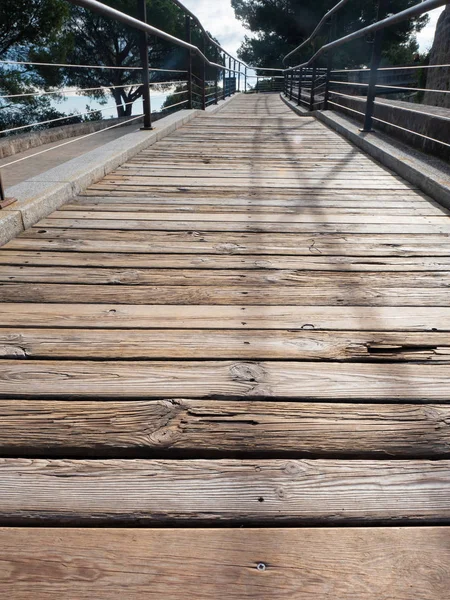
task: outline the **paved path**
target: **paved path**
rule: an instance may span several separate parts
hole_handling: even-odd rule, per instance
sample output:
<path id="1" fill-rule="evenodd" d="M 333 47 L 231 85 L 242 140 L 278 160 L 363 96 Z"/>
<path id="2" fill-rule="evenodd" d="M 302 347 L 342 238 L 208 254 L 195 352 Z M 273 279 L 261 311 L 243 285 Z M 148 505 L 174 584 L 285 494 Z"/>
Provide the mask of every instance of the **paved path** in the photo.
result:
<path id="1" fill-rule="evenodd" d="M 1 173 L 4 183 L 5 188 L 11 187 L 26 180 L 43 173 L 48 170 L 101 146 L 126 134 L 137 130 L 140 126 L 135 123 L 106 131 L 102 131 L 86 138 L 70 138 L 65 140 L 61 140 L 30 149 L 2 159 L 0 159 L 0 167 L 24 157 L 31 156 L 48 149 L 55 148 L 53 151 L 43 153 L 27 160 L 12 165 L 1 169 Z M 62 144 L 72 140 L 77 140 L 72 143 L 59 147 Z"/>

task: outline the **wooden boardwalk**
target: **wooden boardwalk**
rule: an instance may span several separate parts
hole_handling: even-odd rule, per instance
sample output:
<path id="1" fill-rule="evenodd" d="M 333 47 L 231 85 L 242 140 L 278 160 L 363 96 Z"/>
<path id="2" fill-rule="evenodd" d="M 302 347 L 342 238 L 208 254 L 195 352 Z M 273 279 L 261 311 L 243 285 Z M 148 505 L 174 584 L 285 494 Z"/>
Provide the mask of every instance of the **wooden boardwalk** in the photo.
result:
<path id="1" fill-rule="evenodd" d="M 274 600 L 447 600 L 450 581 L 450 220 L 444 210 L 311 117 L 296 117 L 276 95 L 238 96 L 217 114 L 201 116 L 143 152 L 0 250 L 0 526 L 0 596 L 17 600 L 160 600 Z"/>

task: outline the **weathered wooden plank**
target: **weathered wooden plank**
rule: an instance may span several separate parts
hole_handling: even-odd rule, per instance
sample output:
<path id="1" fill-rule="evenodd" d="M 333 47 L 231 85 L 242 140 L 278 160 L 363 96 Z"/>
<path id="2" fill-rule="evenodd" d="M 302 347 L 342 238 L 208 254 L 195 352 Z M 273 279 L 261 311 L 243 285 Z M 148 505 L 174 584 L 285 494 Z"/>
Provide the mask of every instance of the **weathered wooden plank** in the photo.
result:
<path id="1" fill-rule="evenodd" d="M 130 219 L 119 219 L 116 213 L 115 219 L 93 219 L 50 218 L 44 219 L 34 227 L 60 228 L 104 230 L 151 231 L 185 231 L 190 225 L 201 231 L 210 232 L 228 232 L 301 233 L 321 234 L 325 233 L 346 234 L 377 234 L 381 231 L 385 234 L 427 234 L 450 233 L 450 222 L 443 217 L 439 217 L 441 223 L 429 223 L 425 221 L 426 217 L 417 217 L 416 221 L 412 216 L 409 224 L 394 223 L 390 224 L 368 223 L 340 223 L 324 222 L 319 220 L 308 222 L 269 222 L 253 220 L 247 221 L 206 220 L 208 221 L 199 220 L 187 222 L 176 215 L 178 220 L 165 219 L 166 214 L 160 215 L 161 220 Z"/>
<path id="2" fill-rule="evenodd" d="M 125 328 L 146 329 L 150 328 L 205 329 L 229 329 L 242 330 L 261 329 L 269 331 L 280 329 L 298 330 L 391 331 L 450 331 L 450 307 L 407 307 L 369 307 L 321 306 L 317 307 L 281 306 L 227 306 L 193 305 L 177 306 L 161 305 L 79 304 L 73 303 L 57 304 L 22 303 L 15 301 L 11 303 L 0 303 L 0 325 L 4 327 L 23 327 L 24 323 L 29 327 L 96 328 Z"/>
<path id="3" fill-rule="evenodd" d="M 97 252 L 54 252 L 50 250 L 44 252 L 28 250 L 23 251 L 2 249 L 0 253 L 0 265 L 21 265 L 87 267 L 146 269 L 204 269 L 213 270 L 230 269 L 251 270 L 255 269 L 274 270 L 292 269 L 306 274 L 312 271 L 321 272 L 359 273 L 376 272 L 389 273 L 450 271 L 450 256 L 412 257 L 363 257 L 353 256 L 350 261 L 347 257 L 329 256 L 273 256 L 196 255 L 184 254 L 163 255 L 139 253 Z"/>
<path id="4" fill-rule="evenodd" d="M 438 363 L 430 364 L 343 363 L 323 362 L 318 369 L 316 362 L 224 361 L 56 361 L 52 360 L 32 361 L 3 360 L 0 375 L 0 395 L 7 396 L 79 398 L 95 397 L 102 398 L 228 398 L 232 397 L 285 398 L 304 400 L 406 401 L 450 403 L 450 371 L 447 365 Z"/>
<path id="5" fill-rule="evenodd" d="M 254 186 L 256 181 L 259 189 L 277 189 L 282 188 L 294 190 L 301 188 L 308 189 L 319 187 L 332 190 L 336 188 L 351 189 L 357 189 L 363 186 L 369 189 L 414 189 L 410 186 L 400 181 L 393 181 L 389 178 L 377 181 L 361 179 L 339 179 L 333 180 L 328 176 L 314 178 L 285 180 L 265 179 L 236 178 L 232 180 L 226 177 L 210 179 L 198 178 L 157 177 L 135 179 L 120 179 L 114 176 L 106 177 L 100 182 L 92 185 L 90 189 L 99 190 L 120 189 L 124 192 L 133 190 L 152 185 L 159 186 L 192 188 L 199 187 L 206 189 L 213 189 L 226 186 L 230 189 L 248 188 L 250 186 Z"/>
<path id="6" fill-rule="evenodd" d="M 188 519 L 193 522 L 231 521 L 235 523 L 270 522 L 323 525 L 334 524 L 403 523 L 446 523 L 450 517 L 450 461 L 412 461 L 280 460 L 119 460 L 74 460 L 18 459 L 2 458 L 0 462 L 0 481 L 2 485 L 0 500 L 0 520 L 3 524 L 60 523 L 69 520 L 81 525 L 91 522 L 135 524 L 165 523 Z"/>
<path id="7" fill-rule="evenodd" d="M 226 177 L 233 179 L 255 180 L 255 167 L 250 167 L 237 166 L 233 168 L 211 167 L 207 165 L 199 166 L 198 162 L 186 167 L 175 165 L 169 166 L 149 163 L 126 163 L 107 176 L 108 180 L 138 180 L 142 178 L 167 177 L 178 177 L 214 179 Z M 333 180 L 361 180 L 364 174 L 376 181 L 384 181 L 390 185 L 392 181 L 398 179 L 378 168 L 374 168 L 370 166 L 366 169 L 361 169 L 359 165 L 354 167 L 342 166 L 335 174 L 332 167 L 325 166 L 321 167 L 315 166 L 294 169 L 291 165 L 275 169 L 266 164 L 262 180 L 275 180 L 279 181 L 290 180 L 296 181 L 305 179 L 310 180 L 323 179 L 327 177 Z"/>
<path id="8" fill-rule="evenodd" d="M 15 266 L 3 265 L 0 269 L 0 282 L 100 284 L 183 286 L 285 286 L 299 286 L 321 288 L 354 287 L 358 288 L 362 286 L 387 288 L 394 287 L 421 288 L 450 288 L 450 271 L 386 272 L 364 272 L 364 274 L 358 272 L 289 270 L 283 269 L 276 270 L 264 269 L 174 269 L 153 268 L 137 269 L 121 269 L 82 267 L 62 267 L 52 266 L 48 267 L 21 265 L 19 269 Z M 354 300 L 359 298 L 357 292 Z"/>
<path id="9" fill-rule="evenodd" d="M 189 253 L 195 254 L 242 255 L 331 256 L 392 256 L 421 256 L 450 256 L 450 238 L 446 235 L 390 235 L 386 234 L 372 235 L 301 234 L 235 233 L 231 232 L 225 233 L 204 232 L 194 229 L 182 232 L 176 231 L 132 231 L 75 229 L 44 229 L 32 228 L 7 244 L 3 248 L 20 250 L 29 249 L 34 251 L 55 250 L 86 252 L 166 253 L 171 254 Z"/>
<path id="10" fill-rule="evenodd" d="M 235 216 L 242 214 L 246 215 L 250 213 L 255 220 L 259 215 L 296 215 L 300 213 L 318 217 L 322 216 L 324 221 L 331 220 L 330 215 L 341 217 L 347 215 L 363 216 L 382 215 L 386 218 L 400 216 L 448 216 L 440 208 L 424 202 L 408 202 L 407 207 L 404 202 L 373 200 L 367 200 L 363 206 L 356 200 L 306 200 L 302 201 L 276 200 L 224 199 L 223 203 L 211 204 L 212 199 L 192 199 L 192 202 L 170 199 L 140 198 L 124 201 L 119 198 L 110 198 L 94 199 L 91 203 L 90 198 L 78 199 L 76 204 L 66 204 L 53 214 L 57 218 L 71 218 L 70 213 L 84 210 L 95 213 L 104 211 L 115 212 L 118 219 L 121 212 L 133 212 L 133 219 L 136 213 L 158 212 L 159 219 L 166 215 L 178 213 L 178 220 L 180 215 L 197 213 L 200 220 L 203 213 L 216 215 L 224 213 L 224 209 Z"/>
<path id="11" fill-rule="evenodd" d="M 63 303 L 72 302 L 75 298 L 80 303 L 86 303 L 158 305 L 165 303 L 169 305 L 239 305 L 246 304 L 250 306 L 337 306 L 397 306 L 408 307 L 413 306 L 446 307 L 450 305 L 450 287 L 437 288 L 429 287 L 387 287 L 352 284 L 332 287 L 302 286 L 279 286 L 275 284 L 263 286 L 235 285 L 223 286 L 163 285 L 155 286 L 145 285 L 107 284 L 101 285 L 34 283 L 7 283 L 0 283 L 0 302 Z"/>
<path id="12" fill-rule="evenodd" d="M 218 197 L 225 198 L 232 200 L 238 199 L 262 201 L 266 200 L 289 201 L 299 202 L 303 200 L 313 200 L 318 202 L 330 199 L 330 192 L 319 188 L 304 190 L 299 189 L 294 192 L 285 189 L 273 190 L 269 195 L 251 187 L 236 192 L 227 188 L 222 188 L 215 190 L 213 198 L 200 189 L 198 195 L 191 190 L 187 192 L 185 187 L 172 190 L 156 186 L 152 186 L 146 189 L 141 189 L 133 192 L 129 192 L 125 195 L 119 192 L 112 190 L 105 194 L 99 193 L 95 190 L 88 188 L 80 198 L 120 198 L 124 201 L 134 198 L 178 198 L 183 201 L 200 198 L 206 199 L 210 202 Z M 332 196 L 334 200 L 347 200 L 360 201 L 362 205 L 367 200 L 394 201 L 415 202 L 424 201 L 429 202 L 428 197 L 419 190 L 388 190 L 334 189 Z"/>
<path id="13" fill-rule="evenodd" d="M 271 600 L 278 598 L 297 600 L 348 600 L 351 596 L 363 600 L 412 600 L 447 600 L 450 577 L 449 529 L 445 527 L 362 528 L 194 529 L 104 529 L 0 528 L 0 591 L 4 597 L 16 600 L 79 600 L 84 597 L 100 600 L 139 600 L 143 598 L 173 600 L 192 598 L 200 600 Z"/>
<path id="14" fill-rule="evenodd" d="M 284 359 L 309 360 L 412 361 L 450 362 L 450 334 L 442 332 L 391 332 L 387 333 L 348 331 L 313 331 L 308 329 L 296 331 L 275 330 L 269 333 L 265 330 L 148 329 L 144 330 L 115 329 L 99 331 L 94 329 L 51 329 L 21 327 L 0 329 L 0 358 L 24 358 L 123 359 L 169 358 L 214 359 Z"/>
<path id="15" fill-rule="evenodd" d="M 0 399 L 0 451 L 3 456 L 23 457 L 32 456 L 126 457 L 131 458 L 155 456 L 166 457 L 181 455 L 185 457 L 241 455 L 316 457 L 325 456 L 363 458 L 450 458 L 450 407 L 442 405 L 372 405 L 276 402 L 170 400 L 158 401 L 68 401 Z"/>
<path id="16" fill-rule="evenodd" d="M 208 213 L 188 212 L 181 217 L 186 222 L 203 222 L 221 220 L 227 224 L 236 222 L 255 223 L 282 223 L 286 224 L 293 223 L 313 223 L 326 229 L 327 224 L 343 225 L 353 223 L 357 224 L 372 223 L 382 225 L 383 229 L 389 224 L 417 225 L 424 224 L 432 225 L 437 227 L 450 222 L 448 215 L 434 216 L 415 216 L 410 208 L 409 213 L 397 216 L 390 214 L 376 214 L 372 211 L 358 214 L 347 211 L 343 214 L 337 214 L 332 211 L 304 211 L 300 210 L 295 214 L 283 214 L 275 213 L 271 214 L 237 213 L 222 212 L 218 213 Z M 42 221 L 37 226 L 44 226 L 44 220 L 51 228 L 53 221 L 96 220 L 104 220 L 123 221 L 128 220 L 159 221 L 163 220 L 174 221 L 180 221 L 180 216 L 177 209 L 171 212 L 166 209 L 165 213 L 150 211 L 139 213 L 125 211 L 119 214 L 117 212 L 80 210 L 76 211 L 57 211 Z M 404 227 L 403 232 L 408 233 L 408 227 Z M 325 216 L 322 222 L 317 216 Z"/>

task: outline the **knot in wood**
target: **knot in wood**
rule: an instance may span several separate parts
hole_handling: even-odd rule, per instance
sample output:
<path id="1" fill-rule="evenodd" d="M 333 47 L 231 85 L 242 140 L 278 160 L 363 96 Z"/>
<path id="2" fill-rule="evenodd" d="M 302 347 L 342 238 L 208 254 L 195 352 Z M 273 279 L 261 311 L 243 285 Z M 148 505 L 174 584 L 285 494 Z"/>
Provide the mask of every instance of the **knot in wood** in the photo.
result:
<path id="1" fill-rule="evenodd" d="M 238 363 L 230 366 L 230 374 L 233 381 L 245 383 L 258 383 L 262 381 L 264 377 L 264 371 L 261 365 L 250 363 Z"/>

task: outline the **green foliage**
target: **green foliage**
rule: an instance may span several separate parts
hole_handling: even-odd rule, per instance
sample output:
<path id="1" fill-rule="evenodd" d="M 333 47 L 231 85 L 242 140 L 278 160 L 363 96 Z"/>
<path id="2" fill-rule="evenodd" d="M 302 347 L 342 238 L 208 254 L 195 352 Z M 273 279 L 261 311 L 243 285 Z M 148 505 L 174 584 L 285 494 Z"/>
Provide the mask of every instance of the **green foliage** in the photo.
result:
<path id="1" fill-rule="evenodd" d="M 116 105 L 118 117 L 131 115 L 134 103 L 142 98 L 140 42 L 142 34 L 115 21 L 61 0 L 0 0 L 0 59 L 57 64 L 92 65 L 92 68 L 77 68 L 42 66 L 7 66 L 3 68 L 0 83 L 0 95 L 17 96 L 0 99 L 0 129 L 57 118 L 65 115 L 53 107 L 52 99 L 62 99 L 60 95 L 32 95 L 44 91 L 55 92 L 61 88 L 98 89 L 80 92 L 102 104 Z M 182 39 L 186 37 L 185 13 L 170 0 L 147 0 L 147 21 L 156 27 Z M 150 68 L 186 70 L 187 51 L 154 36 L 148 36 Z M 105 4 L 138 18 L 136 0 L 103 0 Z M 151 71 L 151 82 L 186 80 L 186 73 Z M 203 49 L 203 35 L 192 22 L 192 43 Z M 200 79 L 203 75 L 203 61 L 193 54 L 193 73 Z M 207 56 L 222 64 L 214 46 L 207 41 L 204 51 Z M 215 69 L 206 68 L 206 78 L 215 78 Z M 89 119 L 99 118 L 101 113 L 97 111 Z M 109 66 L 120 67 L 119 69 L 99 68 Z M 73 119 L 82 119 L 75 115 Z"/>
<path id="2" fill-rule="evenodd" d="M 41 61 L 46 61 L 48 55 L 59 56 L 60 61 L 72 64 L 121 67 L 121 69 L 94 68 L 86 69 L 63 68 L 59 70 L 60 85 L 81 88 L 103 87 L 108 89 L 86 92 L 89 96 L 98 100 L 104 100 L 109 93 L 113 96 L 119 117 L 132 115 L 132 104 L 142 96 L 141 85 L 141 72 L 135 68 L 140 66 L 139 33 L 113 20 L 73 5 L 63 28 L 62 42 L 58 42 L 51 47 L 42 49 L 34 56 Z M 183 34 L 183 24 L 180 11 L 168 0 L 147 0 L 148 21 L 159 28 L 170 29 L 170 33 L 178 36 Z M 152 68 L 179 68 L 183 58 L 182 51 L 174 51 L 173 46 L 159 39 L 153 38 L 148 40 Z M 138 18 L 136 0 L 105 0 L 107 5 Z M 152 78 L 169 79 L 177 74 L 155 72 Z M 47 79 L 48 73 L 42 73 Z"/>
<path id="3" fill-rule="evenodd" d="M 60 0 L 1 0 L 0 7 L 0 57 L 4 57 L 9 50 L 14 47 L 27 46 L 31 44 L 40 45 L 46 44 L 55 37 L 68 13 L 68 4 Z"/>
<path id="4" fill-rule="evenodd" d="M 240 58 L 257 66 L 279 67 L 283 57 L 308 37 L 324 14 L 336 4 L 336 0 L 230 0 L 237 16 L 255 35 L 253 38 L 246 37 L 239 51 Z M 414 40 L 414 33 L 420 30 L 427 22 L 427 16 L 396 25 L 386 30 L 384 41 L 384 63 L 401 64 L 412 62 L 415 53 Z M 338 13 L 336 37 L 341 37 L 372 23 L 376 20 L 377 10 L 377 3 L 364 0 L 352 0 Z M 370 58 L 371 44 L 364 38 L 354 41 L 339 49 L 333 54 L 335 67 L 367 65 Z M 293 57 L 289 64 L 298 64 L 310 58 L 316 50 L 328 40 L 326 28 L 323 33 L 304 49 Z M 390 0 L 389 13 L 395 13 L 417 4 L 417 0 Z"/>
<path id="5" fill-rule="evenodd" d="M 69 18 L 65 21 L 60 41 L 34 52 L 34 60 L 41 62 L 48 62 L 50 58 L 59 62 L 84 65 L 122 67 L 118 69 L 97 68 L 85 69 L 60 69 L 55 73 L 59 78 L 58 84 L 65 87 L 72 86 L 83 89 L 97 87 L 107 88 L 86 93 L 100 102 L 109 95 L 113 96 L 119 117 L 131 116 L 134 103 L 142 98 L 141 71 L 135 68 L 141 66 L 140 47 L 140 33 L 113 20 L 76 6 L 71 6 Z M 153 26 L 181 39 L 185 39 L 185 14 L 170 0 L 147 0 L 147 21 Z M 182 70 L 186 69 L 187 51 L 155 36 L 148 36 L 150 67 L 154 69 L 167 69 Z M 104 0 L 104 3 L 131 16 L 138 18 L 136 0 Z M 185 79 L 186 73 L 152 71 L 151 82 L 175 81 Z M 193 58 L 193 73 L 200 76 L 203 62 L 197 57 Z M 192 35 L 192 43 L 200 46 L 202 42 L 200 32 L 193 28 Z M 52 75 L 48 69 L 40 69 L 40 73 L 48 84 Z M 209 56 L 214 56 L 213 48 L 209 43 L 205 50 Z"/>
<path id="6" fill-rule="evenodd" d="M 29 61 L 34 48 L 53 44 L 62 25 L 69 12 L 67 3 L 62 0 L 2 0 L 0 7 L 0 60 Z M 45 87 L 45 82 L 33 68 L 20 65 L 1 65 L 2 75 L 0 79 L 0 96 L 10 96 L 0 99 L 0 130 L 66 116 L 53 108 L 49 97 L 32 95 Z"/>

